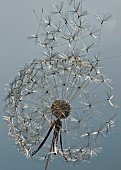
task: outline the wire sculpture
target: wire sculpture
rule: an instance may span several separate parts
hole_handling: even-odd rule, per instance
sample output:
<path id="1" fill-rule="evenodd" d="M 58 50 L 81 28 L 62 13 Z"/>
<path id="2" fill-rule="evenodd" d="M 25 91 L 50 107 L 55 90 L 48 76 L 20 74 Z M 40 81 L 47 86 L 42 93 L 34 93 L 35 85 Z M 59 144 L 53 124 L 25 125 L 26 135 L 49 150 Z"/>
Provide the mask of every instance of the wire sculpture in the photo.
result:
<path id="1" fill-rule="evenodd" d="M 112 89 L 110 81 L 103 72 L 98 55 L 94 53 L 96 48 L 99 47 L 102 25 L 110 19 L 111 15 L 108 13 L 101 17 L 97 14 L 96 17 L 100 25 L 99 29 L 90 25 L 87 21 L 88 12 L 84 10 L 82 1 L 78 2 L 71 0 L 69 3 L 69 9 L 65 3 L 67 2 L 61 2 L 60 5 L 56 4 L 54 6 L 54 11 L 45 19 L 43 19 L 43 8 L 40 20 L 35 11 L 33 10 L 39 24 L 39 27 L 36 34 L 27 38 L 35 40 L 35 45 L 39 45 L 43 51 L 43 59 L 35 59 L 29 64 L 19 71 L 14 80 L 8 87 L 8 92 L 5 99 L 6 103 L 4 117 L 9 127 L 9 133 L 15 140 L 15 142 L 19 149 L 25 156 L 30 158 L 34 157 L 40 160 L 46 160 L 45 170 L 47 170 L 49 160 L 53 159 L 56 155 L 63 157 L 66 162 L 89 161 L 91 157 L 96 156 L 101 150 L 99 143 L 100 137 L 105 136 L 109 133 L 110 128 L 114 127 L 114 122 L 115 116 L 114 112 L 117 107 L 113 100 Z"/>

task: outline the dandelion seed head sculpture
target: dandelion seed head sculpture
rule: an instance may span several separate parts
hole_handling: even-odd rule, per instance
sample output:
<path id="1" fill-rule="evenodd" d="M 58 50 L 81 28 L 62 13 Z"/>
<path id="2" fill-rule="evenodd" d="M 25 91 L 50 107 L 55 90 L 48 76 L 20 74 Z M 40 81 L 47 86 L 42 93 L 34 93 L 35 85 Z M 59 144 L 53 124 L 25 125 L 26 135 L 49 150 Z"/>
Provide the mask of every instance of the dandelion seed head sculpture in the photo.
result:
<path id="1" fill-rule="evenodd" d="M 63 11 L 64 3 L 55 6 L 55 12 L 45 20 L 41 16 L 41 20 L 39 22 L 39 29 L 43 29 L 40 36 L 38 31 L 35 37 L 36 45 L 40 45 L 42 49 L 44 48 L 43 59 L 35 59 L 29 64 L 19 71 L 14 80 L 8 87 L 8 92 L 6 98 L 6 102 L 4 118 L 7 122 L 9 127 L 9 133 L 15 140 L 16 144 L 21 152 L 28 158 L 35 157 L 38 159 L 47 161 L 45 169 L 47 169 L 48 162 L 56 155 L 63 157 L 65 161 L 70 162 L 82 161 L 86 160 L 89 161 L 91 157 L 95 156 L 100 152 L 99 141 L 100 137 L 107 135 L 111 127 L 113 127 L 115 115 L 113 114 L 116 106 L 113 102 L 112 88 L 110 84 L 110 80 L 105 76 L 99 62 L 100 62 L 96 54 L 93 58 L 93 53 L 89 52 L 92 49 L 99 46 L 99 41 L 97 41 L 97 45 L 93 42 L 96 38 L 100 41 L 100 35 L 101 31 L 93 27 L 93 29 L 86 23 L 84 18 L 87 14 L 87 11 L 83 10 L 82 6 L 82 2 L 71 1 L 70 2 L 70 10 L 65 12 Z M 100 16 L 100 26 L 109 19 L 110 15 L 106 14 L 101 20 Z M 59 19 L 59 24 L 55 22 L 53 24 L 52 19 L 56 14 Z M 37 16 L 36 14 L 37 20 L 39 20 Z"/>

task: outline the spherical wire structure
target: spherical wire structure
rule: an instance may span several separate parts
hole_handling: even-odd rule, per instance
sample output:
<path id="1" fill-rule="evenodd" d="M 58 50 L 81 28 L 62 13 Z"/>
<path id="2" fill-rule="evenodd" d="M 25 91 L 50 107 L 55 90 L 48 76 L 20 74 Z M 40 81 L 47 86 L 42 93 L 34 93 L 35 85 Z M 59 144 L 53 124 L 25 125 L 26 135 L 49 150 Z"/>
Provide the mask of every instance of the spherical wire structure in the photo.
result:
<path id="1" fill-rule="evenodd" d="M 15 140 L 15 142 L 20 152 L 28 158 L 35 158 L 41 160 L 46 160 L 45 170 L 47 169 L 49 160 L 52 160 L 57 155 L 61 157 L 67 162 L 74 163 L 80 161 L 88 161 L 102 150 L 99 143 L 101 137 L 108 135 L 109 131 L 114 125 L 115 114 L 114 113 L 117 106 L 113 102 L 112 88 L 109 80 L 103 72 L 103 69 L 97 56 L 90 52 L 91 48 L 95 53 L 95 47 L 98 48 L 102 25 L 110 19 L 110 15 L 108 13 L 102 17 L 95 15 L 100 25 L 100 29 L 93 28 L 86 23 L 84 17 L 86 17 L 88 13 L 82 7 L 82 2 L 70 1 L 69 6 L 70 10 L 64 13 L 64 3 L 60 3 L 60 5 L 54 4 L 55 11 L 51 17 L 47 17 L 47 20 L 43 18 L 43 10 L 40 21 L 34 10 L 36 17 L 39 22 L 39 27 L 36 36 L 30 36 L 29 38 L 35 39 L 35 43 L 41 46 L 41 50 L 44 48 L 43 58 L 35 59 L 18 72 L 13 81 L 7 88 L 7 94 L 5 99 L 6 103 L 4 111 L 4 116 L 9 128 L 9 133 Z M 59 23 L 52 22 L 52 18 L 56 18 L 58 16 Z M 39 32 L 41 28 L 41 36 Z M 94 41 L 97 41 L 96 46 Z"/>

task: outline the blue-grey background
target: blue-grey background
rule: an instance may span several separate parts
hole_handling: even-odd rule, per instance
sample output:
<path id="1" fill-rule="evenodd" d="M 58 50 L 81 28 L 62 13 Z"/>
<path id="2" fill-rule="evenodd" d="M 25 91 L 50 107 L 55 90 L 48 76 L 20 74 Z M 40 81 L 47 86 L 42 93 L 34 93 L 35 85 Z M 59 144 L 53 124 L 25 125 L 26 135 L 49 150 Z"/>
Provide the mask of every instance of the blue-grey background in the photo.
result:
<path id="1" fill-rule="evenodd" d="M 54 0 L 0 0 L 0 170 L 43 170 L 45 164 L 43 162 L 32 160 L 28 160 L 22 155 L 18 151 L 15 145 L 13 139 L 12 141 L 8 135 L 8 129 L 2 117 L 4 104 L 5 90 L 5 84 L 11 82 L 18 71 L 22 67 L 31 60 L 36 57 L 41 57 L 41 52 L 39 48 L 34 45 L 34 42 L 26 40 L 28 35 L 35 33 L 38 27 L 38 24 L 32 10 L 35 9 L 39 15 L 43 6 L 44 10 L 44 13 L 51 11 Z M 120 107 L 121 105 L 121 57 L 115 57 L 113 56 L 121 56 L 121 0 L 84 0 L 84 3 L 92 17 L 95 12 L 103 13 L 108 11 L 113 15 L 113 19 L 103 30 L 103 34 L 101 38 L 100 50 L 101 52 L 102 58 L 109 58 L 109 59 L 102 60 L 102 64 L 107 75 L 112 79 L 114 90 L 115 100 Z M 49 170 L 55 169 L 62 170 L 73 170 L 71 169 L 80 170 L 121 170 L 121 108 L 117 109 L 118 115 L 116 121 L 116 126 L 108 137 L 103 139 L 101 146 L 103 147 L 103 151 L 99 156 L 92 159 L 90 164 L 86 163 L 80 163 L 75 166 L 71 166 L 66 163 L 61 159 L 57 159 L 49 164 Z M 60 0 L 56 0 L 57 3 Z M 114 57 L 111 60 L 110 57 Z"/>

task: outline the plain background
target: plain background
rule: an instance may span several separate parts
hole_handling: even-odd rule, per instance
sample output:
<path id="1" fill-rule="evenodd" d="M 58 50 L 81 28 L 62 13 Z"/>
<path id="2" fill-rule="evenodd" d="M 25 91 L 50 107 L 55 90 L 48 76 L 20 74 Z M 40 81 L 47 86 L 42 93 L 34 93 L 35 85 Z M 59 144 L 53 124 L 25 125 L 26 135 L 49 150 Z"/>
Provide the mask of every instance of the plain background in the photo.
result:
<path id="1" fill-rule="evenodd" d="M 54 0 L 0 0 L 0 170 L 43 170 L 45 164 L 43 162 L 32 160 L 27 160 L 24 156 L 19 153 L 17 148 L 14 143 L 8 135 L 8 129 L 2 117 L 3 113 L 5 92 L 5 84 L 9 83 L 13 80 L 15 75 L 19 69 L 23 68 L 25 64 L 37 57 L 41 56 L 40 49 L 34 45 L 34 42 L 27 40 L 27 36 L 36 33 L 37 27 L 38 29 L 38 24 L 32 10 L 35 9 L 39 15 L 41 13 L 41 9 L 44 8 L 44 13 L 51 11 Z M 121 106 L 121 0 L 84 0 L 85 5 L 91 16 L 96 12 L 102 13 L 107 11 L 113 15 L 113 19 L 103 30 L 104 33 L 101 38 L 100 50 L 101 52 L 102 58 L 109 58 L 105 60 L 102 60 L 102 64 L 106 73 L 112 80 L 113 85 L 114 89 L 115 100 L 118 105 Z M 80 170 L 121 170 L 121 109 L 119 106 L 116 122 L 116 126 L 108 137 L 103 140 L 101 145 L 103 149 L 102 153 L 96 157 L 92 159 L 90 164 L 86 163 L 80 163 L 75 166 L 71 166 L 66 163 L 60 158 L 56 158 L 53 162 L 49 164 L 49 170 L 57 169 L 60 170 L 73 170 L 71 169 Z M 59 0 L 55 1 L 58 2 Z"/>

